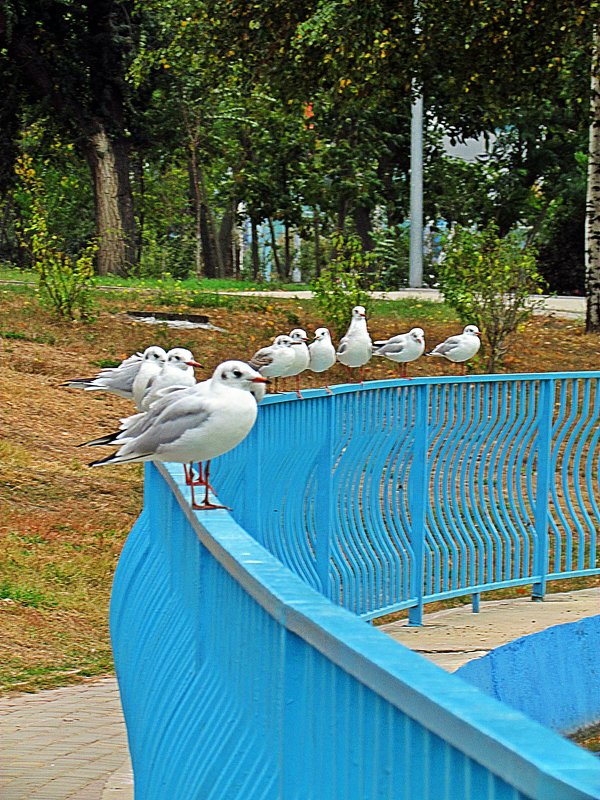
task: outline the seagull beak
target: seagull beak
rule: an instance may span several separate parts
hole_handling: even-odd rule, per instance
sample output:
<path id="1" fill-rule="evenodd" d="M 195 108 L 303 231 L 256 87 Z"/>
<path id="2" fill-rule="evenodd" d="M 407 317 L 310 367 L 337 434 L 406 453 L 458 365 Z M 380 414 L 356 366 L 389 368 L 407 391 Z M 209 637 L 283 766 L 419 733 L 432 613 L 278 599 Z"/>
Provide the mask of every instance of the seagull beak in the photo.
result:
<path id="1" fill-rule="evenodd" d="M 195 367 L 199 368 L 202 368 L 203 365 L 194 360 L 189 360 L 191 361 L 184 362 L 189 366 Z"/>
<path id="2" fill-rule="evenodd" d="M 251 379 L 251 382 L 255 383 L 259 383 L 268 384 L 271 382 L 268 379 L 262 376 L 258 376 L 258 377 Z"/>

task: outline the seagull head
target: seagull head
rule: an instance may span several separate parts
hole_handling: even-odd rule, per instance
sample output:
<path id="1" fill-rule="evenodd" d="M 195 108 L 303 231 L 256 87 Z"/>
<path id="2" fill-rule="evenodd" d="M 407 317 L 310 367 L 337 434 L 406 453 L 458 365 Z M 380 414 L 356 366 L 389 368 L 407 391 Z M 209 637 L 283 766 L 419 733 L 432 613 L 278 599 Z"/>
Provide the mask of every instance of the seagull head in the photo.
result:
<path id="1" fill-rule="evenodd" d="M 308 341 L 308 337 L 305 330 L 301 329 L 295 329 L 290 332 L 289 337 L 296 343 L 302 343 Z"/>
<path id="2" fill-rule="evenodd" d="M 408 335 L 413 339 L 420 344 L 424 344 L 424 330 L 418 327 L 410 330 Z"/>
<path id="3" fill-rule="evenodd" d="M 315 340 L 317 341 L 326 340 L 330 340 L 331 338 L 328 328 L 322 327 L 315 330 Z"/>
<path id="4" fill-rule="evenodd" d="M 226 386 L 246 391 L 250 391 L 254 388 L 256 384 L 267 384 L 269 381 L 246 363 L 240 361 L 230 360 L 219 364 L 213 373 L 212 380 L 217 386 Z"/>
<path id="5" fill-rule="evenodd" d="M 470 335 L 481 336 L 481 333 L 479 329 L 476 325 L 467 325 L 464 329 L 463 333 L 467 335 Z"/>
<path id="6" fill-rule="evenodd" d="M 301 342 L 295 342 L 290 336 L 284 335 L 278 335 L 274 341 L 274 345 L 278 347 L 290 347 L 296 343 L 296 344 Z"/>
<path id="7" fill-rule="evenodd" d="M 366 312 L 365 307 L 358 305 L 359 306 L 355 306 L 352 310 L 352 317 L 356 319 L 366 318 Z"/>
<path id="8" fill-rule="evenodd" d="M 167 354 L 163 348 L 159 346 L 150 346 L 144 351 L 143 355 L 143 359 L 150 362 L 160 364 L 165 362 Z"/>
<path id="9" fill-rule="evenodd" d="M 202 365 L 195 360 L 191 351 L 185 348 L 177 347 L 167 351 L 166 358 L 168 364 L 179 368 L 183 370 L 187 369 L 189 367 L 201 367 Z"/>

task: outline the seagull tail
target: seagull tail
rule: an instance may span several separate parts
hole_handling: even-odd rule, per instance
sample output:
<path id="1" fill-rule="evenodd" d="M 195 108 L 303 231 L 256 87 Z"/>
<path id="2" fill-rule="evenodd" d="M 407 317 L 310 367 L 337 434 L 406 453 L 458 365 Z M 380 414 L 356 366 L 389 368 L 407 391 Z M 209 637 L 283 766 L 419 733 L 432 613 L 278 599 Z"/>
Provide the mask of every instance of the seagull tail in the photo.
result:
<path id="1" fill-rule="evenodd" d="M 59 385 L 62 387 L 70 388 L 89 389 L 93 390 L 101 387 L 93 385 L 94 378 L 81 378 L 79 379 L 71 379 Z"/>
<path id="2" fill-rule="evenodd" d="M 109 445 L 113 443 L 123 431 L 119 431 L 109 434 L 105 435 L 77 445 L 77 447 L 92 446 L 98 446 Z"/>
<path id="3" fill-rule="evenodd" d="M 89 463 L 88 466 L 92 467 L 99 466 L 106 464 L 115 463 L 115 464 L 133 462 L 145 461 L 151 454 L 133 454 L 129 456 L 119 456 L 118 451 L 104 458 Z"/>

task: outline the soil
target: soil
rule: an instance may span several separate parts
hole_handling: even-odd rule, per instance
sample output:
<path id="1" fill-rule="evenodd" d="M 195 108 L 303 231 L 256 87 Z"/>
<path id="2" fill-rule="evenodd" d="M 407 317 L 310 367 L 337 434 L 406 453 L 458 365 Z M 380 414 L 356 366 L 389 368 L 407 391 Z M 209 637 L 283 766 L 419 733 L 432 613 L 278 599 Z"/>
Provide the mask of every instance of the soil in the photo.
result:
<path id="1" fill-rule="evenodd" d="M 130 292 L 97 297 L 96 319 L 91 324 L 59 322 L 39 306 L 32 290 L 10 289 L 0 292 L 0 539 L 3 553 L 0 559 L 0 691 L 26 690 L 64 683 L 112 670 L 107 619 L 111 579 L 121 547 L 142 505 L 142 470 L 138 464 L 90 470 L 86 464 L 97 454 L 77 447 L 84 441 L 115 429 L 119 419 L 132 413 L 131 402 L 111 395 L 65 388 L 61 384 L 69 378 L 88 376 L 152 344 L 188 347 L 203 365 L 197 379 L 208 377 L 219 362 L 229 357 L 245 360 L 277 335 L 300 325 L 310 333 L 326 323 L 312 302 L 255 298 L 231 301 L 228 308 L 150 306 L 147 293 L 139 297 L 140 310 L 204 313 L 219 330 L 176 330 L 163 325 L 150 326 L 127 317 L 125 311 L 135 306 Z M 579 371 L 600 369 L 600 336 L 585 336 L 582 323 L 552 317 L 535 317 L 520 331 L 504 364 L 507 372 Z M 410 320 L 405 307 L 379 303 L 368 324 L 373 338 L 384 338 L 420 324 L 425 330 L 429 347 L 461 329 L 457 321 L 424 303 L 413 303 Z M 422 358 L 409 369 L 412 376 L 457 373 L 456 367 L 441 360 Z M 373 359 L 367 370 L 366 379 L 395 377 L 397 368 L 382 359 Z M 348 373 L 339 365 L 326 376 L 330 384 L 348 381 Z M 303 376 L 303 386 L 322 386 L 322 377 L 310 374 Z"/>

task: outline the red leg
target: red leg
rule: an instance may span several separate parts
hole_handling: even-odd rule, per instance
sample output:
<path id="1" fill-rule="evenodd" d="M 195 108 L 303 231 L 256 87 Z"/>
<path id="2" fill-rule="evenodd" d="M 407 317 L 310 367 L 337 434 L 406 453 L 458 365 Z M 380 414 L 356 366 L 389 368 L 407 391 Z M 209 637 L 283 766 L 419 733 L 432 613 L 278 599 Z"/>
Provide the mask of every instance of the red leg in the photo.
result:
<path id="1" fill-rule="evenodd" d="M 195 500 L 194 491 L 194 483 L 191 488 L 192 494 L 192 509 L 197 510 L 205 510 L 218 509 L 231 510 L 231 508 L 226 506 L 212 503 L 209 500 L 209 489 L 212 490 L 210 486 L 209 479 L 210 461 L 207 461 L 205 466 L 204 473 L 205 496 L 202 504 L 197 504 Z"/>
<path id="2" fill-rule="evenodd" d="M 300 377 L 298 374 L 295 378 L 296 386 L 296 393 L 299 399 L 303 399 L 303 397 L 300 390 Z"/>

